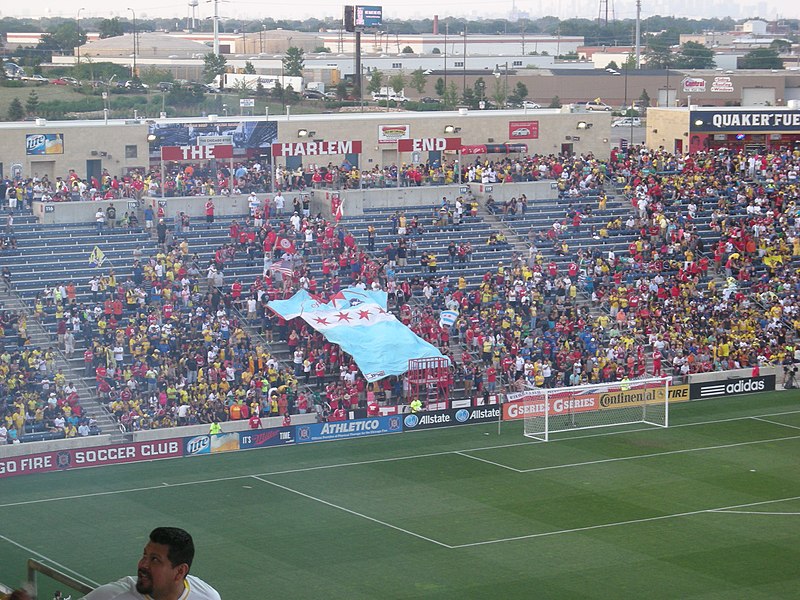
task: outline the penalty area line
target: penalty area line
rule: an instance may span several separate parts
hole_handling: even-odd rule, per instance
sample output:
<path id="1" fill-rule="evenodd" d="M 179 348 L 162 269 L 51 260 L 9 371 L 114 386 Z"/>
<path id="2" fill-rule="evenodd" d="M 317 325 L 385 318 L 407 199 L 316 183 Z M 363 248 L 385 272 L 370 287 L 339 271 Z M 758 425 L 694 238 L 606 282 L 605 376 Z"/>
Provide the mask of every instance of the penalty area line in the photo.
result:
<path id="1" fill-rule="evenodd" d="M 796 500 L 800 500 L 800 496 L 790 497 L 714 508 L 691 511 L 623 521 L 593 525 L 575 528 L 557 530 L 532 534 L 454 545 L 450 548 L 458 549 L 532 539 L 555 536 L 630 525 L 673 519 L 704 514 L 720 514 L 742 508 L 746 508 Z"/>
<path id="2" fill-rule="evenodd" d="M 0 534 L 0 539 L 22 550 L 35 556 L 41 560 L 51 564 L 62 570 L 71 574 L 83 582 L 98 588 L 101 584 L 92 580 L 80 573 L 18 542 L 4 535 Z"/>
<path id="3" fill-rule="evenodd" d="M 280 489 L 300 496 L 307 499 L 363 519 L 385 527 L 447 549 L 452 549 L 453 547 L 437 540 L 422 535 L 381 520 L 347 508 L 308 494 L 263 478 L 257 475 L 253 475 L 252 478 Z"/>

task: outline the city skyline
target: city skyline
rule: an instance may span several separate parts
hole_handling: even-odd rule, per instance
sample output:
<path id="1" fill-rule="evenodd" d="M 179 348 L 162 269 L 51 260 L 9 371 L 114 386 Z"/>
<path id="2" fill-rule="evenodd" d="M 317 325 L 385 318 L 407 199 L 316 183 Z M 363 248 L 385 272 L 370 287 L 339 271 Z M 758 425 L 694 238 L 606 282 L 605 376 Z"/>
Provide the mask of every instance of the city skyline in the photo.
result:
<path id="1" fill-rule="evenodd" d="M 384 16 L 394 20 L 402 18 L 432 18 L 435 13 L 441 18 L 448 16 L 471 18 L 507 18 L 512 14 L 525 14 L 534 19 L 553 15 L 561 19 L 578 18 L 596 19 L 599 13 L 600 0 L 569 0 L 555 4 L 541 0 L 520 1 L 514 0 L 493 4 L 490 11 L 481 0 L 446 0 L 434 9 L 424 0 L 394 1 L 370 4 L 383 6 Z M 693 19 L 730 17 L 736 20 L 759 17 L 769 20 L 781 18 L 800 19 L 800 4 L 784 0 L 732 3 L 722 0 L 700 3 L 690 0 L 644 0 L 642 4 L 642 17 L 656 16 L 680 16 Z M 264 3 L 251 0 L 219 0 L 218 7 L 220 18 L 249 19 L 295 19 L 337 17 L 342 14 L 342 4 L 328 0 L 312 0 L 303 4 L 299 11 L 297 4 L 286 0 Z M 77 17 L 79 12 L 81 18 L 129 18 L 132 13 L 125 8 L 108 11 L 108 3 L 103 0 L 65 0 L 55 5 L 49 0 L 31 0 L 0 11 L 0 17 Z M 178 23 L 190 14 L 189 1 L 181 3 L 165 4 L 132 5 L 138 18 L 175 18 Z M 635 0 L 624 2 L 608 0 L 609 14 L 620 20 L 635 18 Z M 196 12 L 198 19 L 207 19 L 213 15 L 213 1 L 200 1 Z"/>

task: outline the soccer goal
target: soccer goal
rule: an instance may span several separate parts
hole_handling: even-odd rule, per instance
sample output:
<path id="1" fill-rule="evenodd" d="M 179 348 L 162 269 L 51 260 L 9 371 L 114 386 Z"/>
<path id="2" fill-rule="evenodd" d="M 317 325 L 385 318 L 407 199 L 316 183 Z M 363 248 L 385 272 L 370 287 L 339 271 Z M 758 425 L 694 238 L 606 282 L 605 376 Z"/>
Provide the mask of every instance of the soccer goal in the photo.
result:
<path id="1" fill-rule="evenodd" d="M 557 388 L 534 388 L 515 394 L 509 394 L 508 401 L 521 403 L 517 412 L 524 414 L 524 436 L 547 442 L 551 433 L 572 430 L 615 426 L 638 423 L 644 423 L 660 427 L 668 427 L 669 378 L 648 378 L 613 383 Z"/>

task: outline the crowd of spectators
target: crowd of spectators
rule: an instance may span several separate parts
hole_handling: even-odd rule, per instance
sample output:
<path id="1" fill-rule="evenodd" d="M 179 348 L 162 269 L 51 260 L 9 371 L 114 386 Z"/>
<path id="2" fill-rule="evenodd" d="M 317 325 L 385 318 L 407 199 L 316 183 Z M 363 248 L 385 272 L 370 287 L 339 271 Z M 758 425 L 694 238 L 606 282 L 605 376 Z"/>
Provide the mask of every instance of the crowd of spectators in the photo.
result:
<path id="1" fill-rule="evenodd" d="M 29 344 L 27 317 L 10 311 L 1 311 L 0 316 L 0 445 L 18 443 L 28 436 L 45 433 L 49 438 L 86 436 L 96 432 L 96 424 L 82 413 L 77 387 L 74 382 L 68 380 L 62 370 L 57 368 L 54 348 L 41 349 Z"/>

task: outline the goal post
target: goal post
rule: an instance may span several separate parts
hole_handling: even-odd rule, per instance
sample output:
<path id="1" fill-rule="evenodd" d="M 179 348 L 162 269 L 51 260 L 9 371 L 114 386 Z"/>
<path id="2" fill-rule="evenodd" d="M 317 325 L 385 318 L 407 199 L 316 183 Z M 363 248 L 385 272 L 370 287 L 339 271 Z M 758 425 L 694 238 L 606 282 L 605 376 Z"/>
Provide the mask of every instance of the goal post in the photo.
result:
<path id="1" fill-rule="evenodd" d="M 507 401 L 519 403 L 516 413 L 524 415 L 524 436 L 547 442 L 551 433 L 563 431 L 643 423 L 658 427 L 668 427 L 669 378 L 647 378 L 581 386 L 554 388 L 532 388 L 521 392 L 508 394 Z"/>

